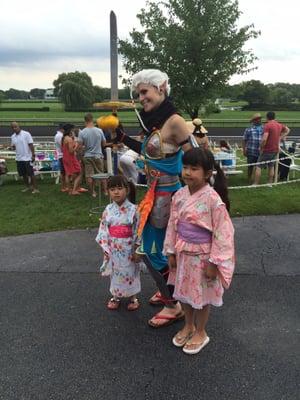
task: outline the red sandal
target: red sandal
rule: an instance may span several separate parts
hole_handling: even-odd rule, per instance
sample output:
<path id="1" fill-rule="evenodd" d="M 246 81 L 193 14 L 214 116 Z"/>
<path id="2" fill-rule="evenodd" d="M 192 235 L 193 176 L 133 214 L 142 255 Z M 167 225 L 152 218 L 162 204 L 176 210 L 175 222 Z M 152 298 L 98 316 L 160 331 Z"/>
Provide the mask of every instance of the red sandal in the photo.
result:
<path id="1" fill-rule="evenodd" d="M 181 311 L 180 312 L 173 316 L 169 315 L 160 315 L 160 313 L 157 314 L 148 321 L 148 323 L 151 327 L 155 328 L 159 328 L 168 326 L 175 322 L 176 322 L 183 319 L 184 317 L 184 313 L 185 312 Z M 155 324 L 153 320 L 165 320 L 166 322 L 162 324 Z"/>

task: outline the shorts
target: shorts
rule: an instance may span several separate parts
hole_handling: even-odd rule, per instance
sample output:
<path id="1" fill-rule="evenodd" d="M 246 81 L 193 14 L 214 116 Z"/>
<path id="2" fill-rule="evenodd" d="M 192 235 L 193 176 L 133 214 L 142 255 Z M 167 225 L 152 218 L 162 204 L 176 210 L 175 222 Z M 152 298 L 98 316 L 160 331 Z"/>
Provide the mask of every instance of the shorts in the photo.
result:
<path id="1" fill-rule="evenodd" d="M 17 171 L 19 175 L 20 176 L 24 177 L 25 176 L 31 177 L 34 176 L 34 172 L 33 167 L 31 164 L 31 161 L 16 161 L 17 167 Z"/>
<path id="2" fill-rule="evenodd" d="M 252 164 L 257 163 L 259 156 L 260 155 L 254 156 L 256 155 L 247 155 L 247 164 Z M 253 165 L 249 167 L 254 167 L 254 165 Z"/>
<path id="3" fill-rule="evenodd" d="M 272 162 L 265 163 L 257 166 L 260 168 L 264 168 L 269 167 L 269 168 L 274 166 L 277 156 L 278 153 L 277 152 L 275 153 L 262 153 L 258 158 L 257 162 L 261 162 L 272 161 Z"/>
<path id="4" fill-rule="evenodd" d="M 104 171 L 104 163 L 103 159 L 97 158 L 84 157 L 85 175 L 86 178 L 88 178 L 92 177 L 92 175 L 105 172 Z"/>
<path id="5" fill-rule="evenodd" d="M 61 174 L 64 175 L 65 175 L 65 171 L 63 162 L 63 158 L 59 158 L 59 169 Z"/>

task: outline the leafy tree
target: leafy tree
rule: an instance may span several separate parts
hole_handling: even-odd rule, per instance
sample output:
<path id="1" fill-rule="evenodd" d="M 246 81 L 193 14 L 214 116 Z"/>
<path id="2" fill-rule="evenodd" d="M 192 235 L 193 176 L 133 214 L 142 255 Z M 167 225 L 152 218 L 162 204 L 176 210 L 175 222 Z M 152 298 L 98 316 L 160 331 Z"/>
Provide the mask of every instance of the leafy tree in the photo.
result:
<path id="1" fill-rule="evenodd" d="M 283 105 L 287 105 L 292 102 L 293 96 L 292 92 L 290 90 L 280 87 L 276 87 L 275 89 L 271 90 L 271 103 L 274 104 Z"/>
<path id="2" fill-rule="evenodd" d="M 94 85 L 95 100 L 96 102 L 100 102 L 105 100 L 109 100 L 111 97 L 111 92 L 110 88 L 104 88 L 97 85 L 95 87 Z"/>
<path id="3" fill-rule="evenodd" d="M 16 100 L 25 100 L 29 98 L 29 92 L 23 90 L 19 90 L 11 88 L 9 90 L 5 91 L 5 95 L 7 99 Z"/>
<path id="4" fill-rule="evenodd" d="M 270 98 L 270 93 L 269 88 L 260 81 L 258 80 L 251 80 L 242 83 L 242 94 L 240 98 L 248 102 L 250 106 L 253 104 L 266 104 L 269 102 Z"/>
<path id="5" fill-rule="evenodd" d="M 119 40 L 119 51 L 123 57 L 126 73 L 134 73 L 143 68 L 158 68 L 168 73 L 172 87 L 172 92 L 178 107 L 187 112 L 193 117 L 197 115 L 200 107 L 208 102 L 233 74 L 248 72 L 250 66 L 256 58 L 249 49 L 244 51 L 243 47 L 248 39 L 257 37 L 259 33 L 253 29 L 253 25 L 248 25 L 238 29 L 237 24 L 240 13 L 237 0 L 167 0 L 158 2 L 146 1 L 146 7 L 137 16 L 144 31 L 133 30 L 130 34 L 131 40 Z"/>
<path id="6" fill-rule="evenodd" d="M 1 90 L 0 91 L 0 105 L 1 103 L 5 98 L 5 92 Z"/>
<path id="7" fill-rule="evenodd" d="M 119 99 L 124 100 L 129 100 L 130 98 L 130 90 L 129 86 L 124 87 L 123 89 L 119 89 L 118 93 L 119 95 Z"/>
<path id="8" fill-rule="evenodd" d="M 222 88 L 218 94 L 218 97 L 231 99 L 232 100 L 238 100 L 241 98 L 243 90 L 242 91 L 242 86 L 241 84 L 229 85 L 227 84 Z"/>
<path id="9" fill-rule="evenodd" d="M 69 73 L 63 73 L 59 75 L 57 79 L 53 82 L 55 95 L 59 97 L 62 102 L 64 103 L 66 108 L 76 110 L 76 109 L 87 108 L 91 106 L 93 102 L 95 97 L 93 83 L 92 85 L 92 80 L 87 73 L 83 72 L 76 71 Z"/>
<path id="10" fill-rule="evenodd" d="M 29 93 L 31 98 L 42 99 L 43 99 L 46 91 L 45 89 L 33 88 L 35 89 L 31 89 Z"/>

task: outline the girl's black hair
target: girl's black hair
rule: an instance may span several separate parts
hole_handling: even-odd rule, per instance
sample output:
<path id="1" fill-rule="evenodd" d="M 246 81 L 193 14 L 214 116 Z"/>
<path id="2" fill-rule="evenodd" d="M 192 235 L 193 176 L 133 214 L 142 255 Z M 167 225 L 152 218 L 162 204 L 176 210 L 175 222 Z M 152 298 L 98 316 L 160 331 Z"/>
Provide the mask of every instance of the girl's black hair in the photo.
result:
<path id="1" fill-rule="evenodd" d="M 107 181 L 107 189 L 110 189 L 116 187 L 123 187 L 127 189 L 128 191 L 128 199 L 131 203 L 135 204 L 136 196 L 136 191 L 135 186 L 132 182 L 127 180 L 123 175 L 113 175 L 115 176 L 110 176 Z"/>
<path id="2" fill-rule="evenodd" d="M 64 132 L 63 131 L 62 145 L 64 142 L 64 140 L 66 136 L 69 136 L 73 128 L 74 130 L 75 126 L 76 125 L 69 123 L 65 123 L 67 124 L 64 124 L 62 128 L 63 128 Z"/>
<path id="3" fill-rule="evenodd" d="M 220 166 L 215 160 L 213 155 L 211 151 L 200 147 L 196 148 L 193 148 L 184 153 L 182 160 L 184 165 L 199 166 L 203 168 L 204 172 L 212 171 L 215 169 L 217 173 L 214 178 L 214 182 L 213 186 L 216 191 L 220 196 L 222 200 L 225 204 L 228 212 L 230 208 L 230 204 L 228 196 L 227 182 L 223 171 Z"/>

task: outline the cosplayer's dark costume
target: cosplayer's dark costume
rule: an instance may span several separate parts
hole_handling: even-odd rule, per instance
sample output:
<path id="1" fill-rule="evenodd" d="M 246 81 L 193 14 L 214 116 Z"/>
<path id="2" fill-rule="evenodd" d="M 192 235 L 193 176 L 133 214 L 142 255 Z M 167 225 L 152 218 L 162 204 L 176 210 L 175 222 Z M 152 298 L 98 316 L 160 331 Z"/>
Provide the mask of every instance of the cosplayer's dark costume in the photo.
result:
<path id="1" fill-rule="evenodd" d="M 179 176 L 182 169 L 182 151 L 180 147 L 168 143 L 164 143 L 161 137 L 160 130 L 168 119 L 177 112 L 171 101 L 167 97 L 155 112 L 147 112 L 143 111 L 139 114 L 147 130 L 143 144 L 118 131 L 118 139 L 135 151 L 141 154 L 141 158 L 146 174 L 149 189 L 144 200 L 140 203 L 141 223 L 139 230 L 142 238 L 142 242 L 139 252 L 144 255 L 143 259 L 155 281 L 162 296 L 162 299 L 166 306 L 173 301 L 172 296 L 174 287 L 166 284 L 168 273 L 167 257 L 162 254 L 164 240 L 170 213 L 171 200 L 173 193 L 181 187 Z"/>

